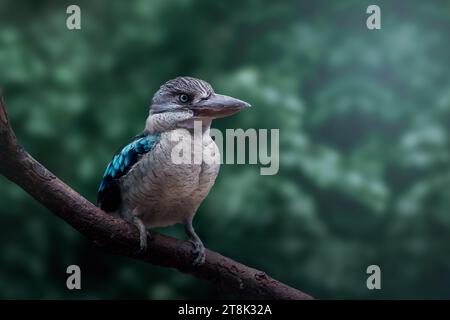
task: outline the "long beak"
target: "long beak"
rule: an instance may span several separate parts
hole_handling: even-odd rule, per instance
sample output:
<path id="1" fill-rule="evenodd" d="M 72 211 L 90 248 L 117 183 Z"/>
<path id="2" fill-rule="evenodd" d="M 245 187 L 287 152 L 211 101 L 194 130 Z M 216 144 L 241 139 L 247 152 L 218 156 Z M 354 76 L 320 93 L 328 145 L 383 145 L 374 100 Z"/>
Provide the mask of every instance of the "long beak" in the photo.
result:
<path id="1" fill-rule="evenodd" d="M 212 94 L 209 98 L 199 101 L 192 105 L 190 109 L 193 111 L 195 116 L 200 117 L 219 118 L 229 116 L 233 114 L 238 112 L 243 109 L 251 106 L 251 105 L 241 100 L 231 97 L 224 95 L 216 94 Z"/>

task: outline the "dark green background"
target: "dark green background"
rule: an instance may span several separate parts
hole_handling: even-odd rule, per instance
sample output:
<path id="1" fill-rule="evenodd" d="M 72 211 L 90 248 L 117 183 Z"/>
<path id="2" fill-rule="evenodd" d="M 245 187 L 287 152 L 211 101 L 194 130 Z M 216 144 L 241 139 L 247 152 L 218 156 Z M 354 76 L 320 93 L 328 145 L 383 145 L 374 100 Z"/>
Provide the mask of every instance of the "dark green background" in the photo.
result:
<path id="1" fill-rule="evenodd" d="M 117 148 L 142 130 L 152 95 L 163 82 L 178 75 L 190 75 L 208 80 L 217 91 L 249 101 L 255 108 L 213 123 L 216 128 L 280 128 L 280 172 L 274 176 L 260 176 L 257 165 L 224 165 L 213 189 L 199 210 L 194 224 L 207 247 L 262 270 L 278 279 L 319 298 L 450 298 L 450 146 L 450 65 L 450 3 L 446 1 L 247 1 L 28 1 L 0 1 L 0 84 L 5 96 L 11 121 L 22 144 L 34 157 L 91 201 L 95 200 L 97 187 L 105 166 Z M 6 179 L 0 177 L 0 298 L 214 298 L 226 296 L 208 283 L 180 273 L 103 253 Z M 82 9 L 82 31 L 70 31 L 65 28 L 66 7 L 77 2 Z M 82 270 L 82 291 L 68 291 L 65 287 L 67 265 L 78 264 Z M 371 4 L 381 5 L 383 29 L 370 32 L 366 27 L 366 7 Z M 382 291 L 369 291 L 366 287 L 366 268 L 373 263 L 382 267 Z M 163 231 L 184 238 L 181 227 L 172 227 Z"/>

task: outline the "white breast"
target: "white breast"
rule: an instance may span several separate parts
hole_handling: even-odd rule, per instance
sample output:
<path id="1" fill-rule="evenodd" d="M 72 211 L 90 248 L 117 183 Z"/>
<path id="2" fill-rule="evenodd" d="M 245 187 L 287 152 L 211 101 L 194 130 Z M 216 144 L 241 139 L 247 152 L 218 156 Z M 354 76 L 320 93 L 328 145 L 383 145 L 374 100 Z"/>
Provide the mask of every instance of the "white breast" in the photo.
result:
<path id="1" fill-rule="evenodd" d="M 208 193 L 214 183 L 220 167 L 219 161 L 220 157 L 218 148 L 207 132 L 202 135 L 202 139 L 194 139 L 189 131 L 182 129 L 177 129 L 161 134 L 160 142 L 156 144 L 153 150 L 145 155 L 121 180 L 122 210 L 132 211 L 139 216 L 147 227 L 161 227 L 180 222 L 194 215 L 198 207 Z M 187 163 L 179 163 L 180 158 L 176 151 L 186 150 L 191 154 L 184 154 L 185 159 L 192 159 Z M 198 161 L 197 163 L 192 163 L 195 156 Z"/>

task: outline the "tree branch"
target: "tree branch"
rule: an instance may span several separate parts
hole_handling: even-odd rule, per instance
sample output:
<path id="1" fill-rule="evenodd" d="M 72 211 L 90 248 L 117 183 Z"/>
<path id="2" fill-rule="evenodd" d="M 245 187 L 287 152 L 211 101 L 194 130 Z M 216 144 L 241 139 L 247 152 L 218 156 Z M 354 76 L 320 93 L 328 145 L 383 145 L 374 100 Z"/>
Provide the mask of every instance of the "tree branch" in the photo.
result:
<path id="1" fill-rule="evenodd" d="M 61 218 L 97 245 L 114 253 L 162 266 L 175 268 L 181 271 L 212 282 L 224 290 L 234 293 L 243 298 L 258 299 L 312 299 L 312 297 L 273 279 L 263 272 L 241 264 L 210 250 L 206 250 L 206 261 L 201 267 L 192 267 L 192 248 L 190 243 L 160 234 L 154 234 L 153 240 L 149 241 L 147 252 L 140 254 L 136 253 L 139 243 L 138 231 L 134 226 L 121 219 L 115 218 L 99 209 L 60 180 L 26 152 L 18 143 L 14 133 L 9 123 L 3 98 L 0 96 L 0 173 L 23 189 L 52 212 Z"/>

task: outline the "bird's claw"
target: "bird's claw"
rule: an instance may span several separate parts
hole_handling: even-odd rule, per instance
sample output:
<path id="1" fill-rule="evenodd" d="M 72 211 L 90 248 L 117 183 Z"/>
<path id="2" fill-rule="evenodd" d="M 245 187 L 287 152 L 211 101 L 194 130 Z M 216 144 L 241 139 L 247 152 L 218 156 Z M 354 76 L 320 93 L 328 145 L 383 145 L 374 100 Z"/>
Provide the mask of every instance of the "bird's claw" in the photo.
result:
<path id="1" fill-rule="evenodd" d="M 205 250 L 204 246 L 202 242 L 193 240 L 189 240 L 189 242 L 193 245 L 194 249 L 193 250 L 194 260 L 192 264 L 194 266 L 200 266 L 204 264 L 205 260 Z"/>
<path id="2" fill-rule="evenodd" d="M 146 252 L 148 247 L 147 235 L 148 236 L 150 235 L 146 232 L 144 233 L 140 233 L 140 241 L 139 250 L 136 251 L 136 254 L 142 254 Z"/>

